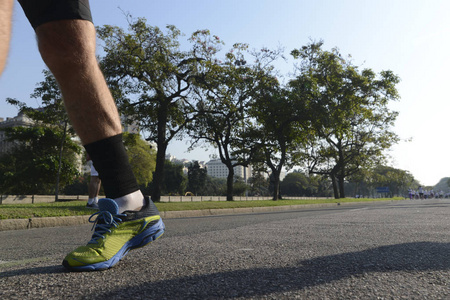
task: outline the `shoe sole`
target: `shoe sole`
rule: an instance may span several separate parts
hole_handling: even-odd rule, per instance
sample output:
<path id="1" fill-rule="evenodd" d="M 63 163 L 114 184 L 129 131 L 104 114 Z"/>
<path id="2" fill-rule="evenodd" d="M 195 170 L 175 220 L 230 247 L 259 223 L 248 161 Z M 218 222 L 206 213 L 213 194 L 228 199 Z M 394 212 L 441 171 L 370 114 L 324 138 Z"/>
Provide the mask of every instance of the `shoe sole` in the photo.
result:
<path id="1" fill-rule="evenodd" d="M 88 271 L 99 271 L 106 270 L 114 266 L 131 250 L 143 247 L 154 241 L 158 239 L 163 235 L 165 230 L 165 226 L 161 218 L 157 223 L 151 226 L 125 243 L 119 251 L 110 259 L 106 261 L 88 265 L 82 266 L 78 266 L 74 267 L 70 266 L 66 260 L 63 261 L 63 266 L 71 271 L 83 272 Z"/>

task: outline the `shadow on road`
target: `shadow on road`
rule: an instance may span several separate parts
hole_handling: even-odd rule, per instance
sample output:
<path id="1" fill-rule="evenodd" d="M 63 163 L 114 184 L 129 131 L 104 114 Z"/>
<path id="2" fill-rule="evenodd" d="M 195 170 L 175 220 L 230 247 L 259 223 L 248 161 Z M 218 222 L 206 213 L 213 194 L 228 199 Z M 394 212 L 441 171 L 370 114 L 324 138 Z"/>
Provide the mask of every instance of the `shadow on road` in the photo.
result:
<path id="1" fill-rule="evenodd" d="M 425 271 L 450 270 L 450 243 L 418 242 L 379 247 L 363 251 L 322 257 L 300 261 L 297 266 L 282 268 L 261 268 L 240 270 L 188 277 L 184 277 L 171 280 L 151 281 L 139 285 L 111 291 L 102 295 L 91 295 L 106 299 L 125 296 L 133 298 L 133 296 L 144 295 L 149 298 L 159 298 L 166 297 L 170 299 L 191 298 L 227 298 L 260 296 L 272 293 L 292 291 L 327 283 L 354 276 L 358 276 L 365 273 L 403 271 Z"/>
<path id="2" fill-rule="evenodd" d="M 17 276 L 20 275 L 36 275 L 53 274 L 64 273 L 65 271 L 61 265 L 54 265 L 52 266 L 39 267 L 31 268 L 25 268 L 9 271 L 1 271 L 1 268 L 0 271 L 0 278 L 11 277 Z"/>
<path id="3" fill-rule="evenodd" d="M 99 299 L 138 298 L 144 296 L 148 299 L 159 299 L 163 298 L 174 299 L 199 299 L 245 297 L 255 297 L 274 293 L 294 291 L 364 274 L 377 272 L 412 271 L 433 271 L 450 269 L 450 243 L 416 242 L 387 246 L 383 246 L 363 251 L 340 254 L 299 261 L 296 266 L 275 268 L 262 268 L 246 269 L 192 276 L 160 281 L 145 280 L 146 274 L 152 274 L 152 270 L 140 269 L 134 270 L 132 275 L 137 277 L 139 284 L 122 288 L 113 289 L 103 294 L 97 290 L 95 294 L 89 295 L 92 290 L 84 292 L 86 299 L 94 298 Z M 20 276 L 28 274 L 53 274 L 56 281 L 60 277 L 59 273 L 66 273 L 62 266 L 52 266 L 14 270 L 0 273 L 0 278 Z M 120 264 L 113 270 L 122 276 L 132 276 L 120 270 Z"/>

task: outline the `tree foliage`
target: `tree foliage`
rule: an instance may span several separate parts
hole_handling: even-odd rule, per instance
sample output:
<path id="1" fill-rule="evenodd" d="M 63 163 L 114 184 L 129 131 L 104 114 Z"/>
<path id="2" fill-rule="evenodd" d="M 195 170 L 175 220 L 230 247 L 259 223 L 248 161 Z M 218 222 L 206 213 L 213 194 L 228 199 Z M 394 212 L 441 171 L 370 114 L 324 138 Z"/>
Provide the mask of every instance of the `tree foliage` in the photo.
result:
<path id="1" fill-rule="evenodd" d="M 60 91 L 55 79 L 48 70 L 43 70 L 44 80 L 38 84 L 31 97 L 41 100 L 41 107 L 37 109 L 28 106 L 24 103 L 8 97 L 7 102 L 18 107 L 21 113 L 29 117 L 35 123 L 30 127 L 5 128 L 5 131 L 9 141 L 16 143 L 17 147 L 14 151 L 5 155 L 11 159 L 12 164 L 7 167 L 8 171 L 4 171 L 2 177 L 6 191 L 10 193 L 36 193 L 55 194 L 55 200 L 58 200 L 59 190 L 72 181 L 77 173 L 78 164 L 76 156 L 81 150 L 78 144 L 73 141 L 74 133 L 69 124 L 68 116 L 65 111 Z M 53 184 L 53 193 L 49 190 Z"/>
<path id="2" fill-rule="evenodd" d="M 198 70 L 197 63 L 214 50 L 217 41 L 211 40 L 210 45 L 200 44 L 195 40 L 196 47 L 189 51 L 181 51 L 179 39 L 182 33 L 174 26 L 170 25 L 166 26 L 166 32 L 155 26 L 149 26 L 144 18 L 133 19 L 129 16 L 129 23 L 128 32 L 118 27 L 106 25 L 98 28 L 98 35 L 104 42 L 103 49 L 105 54 L 101 59 L 101 66 L 117 101 L 120 111 L 134 120 L 148 137 L 146 139 L 153 142 L 157 145 L 157 153 L 155 175 L 153 179 L 153 191 L 152 198 L 158 202 L 161 192 L 166 150 L 169 142 L 175 138 L 182 136 L 183 131 L 192 118 L 193 98 L 189 97 L 191 90 L 191 81 L 197 74 Z"/>
<path id="3" fill-rule="evenodd" d="M 186 188 L 188 179 L 187 178 L 183 171 L 183 165 L 167 161 L 166 160 L 166 171 L 164 174 L 165 177 L 163 181 L 164 183 L 162 192 L 166 195 L 184 195 Z"/>
<path id="4" fill-rule="evenodd" d="M 156 151 L 152 148 L 150 144 L 144 140 L 137 134 L 124 133 L 124 143 L 128 156 L 130 164 L 137 181 L 140 186 L 147 187 L 151 183 L 153 178 L 153 174 L 155 170 L 156 158 Z"/>
<path id="5" fill-rule="evenodd" d="M 196 108 L 197 116 L 189 126 L 189 134 L 193 139 L 193 145 L 204 142 L 214 146 L 218 151 L 220 160 L 226 165 L 228 170 L 227 185 L 227 200 L 233 200 L 234 167 L 239 165 L 248 164 L 248 161 L 238 160 L 235 152 L 237 143 L 241 141 L 239 134 L 242 130 L 249 99 L 249 84 L 251 85 L 248 68 L 241 68 L 235 64 L 242 55 L 241 51 L 246 49 L 247 45 L 236 44 L 231 51 L 226 54 L 225 62 L 219 63 L 217 59 L 210 59 L 202 61 L 203 76 L 196 78 L 196 84 L 195 95 L 197 102 Z M 234 50 L 240 55 L 234 55 Z M 203 34 L 202 39 L 207 38 Z"/>
<path id="6" fill-rule="evenodd" d="M 195 195 L 205 195 L 204 193 L 204 189 L 206 184 L 207 174 L 207 169 L 203 168 L 199 165 L 198 161 L 193 161 L 188 167 L 188 185 L 187 190 Z"/>
<path id="7" fill-rule="evenodd" d="M 262 55 L 258 52 L 248 52 L 248 45 L 237 43 L 225 55 L 223 62 L 216 58 L 202 61 L 202 66 L 206 71 L 203 76 L 196 79 L 196 92 L 195 96 L 199 99 L 197 103 L 197 116 L 189 127 L 189 135 L 194 139 L 194 143 L 205 142 L 214 146 L 218 151 L 220 160 L 228 168 L 227 185 L 227 200 L 233 200 L 235 178 L 234 169 L 237 165 L 246 167 L 255 160 L 259 146 L 254 139 L 254 119 L 250 112 L 255 102 L 257 94 L 270 85 L 277 84 L 275 79 L 268 75 L 272 69 L 270 64 L 272 57 Z M 246 63 L 250 56 L 251 64 Z"/>
<path id="8" fill-rule="evenodd" d="M 252 176 L 248 179 L 249 189 L 249 195 L 254 196 L 266 196 L 270 195 L 269 186 L 269 180 L 265 175 L 264 177 L 263 172 L 255 171 L 254 170 Z"/>
<path id="9" fill-rule="evenodd" d="M 346 178 L 358 172 L 363 166 L 369 168 L 384 159 L 384 151 L 398 141 L 398 136 L 391 130 L 398 113 L 389 109 L 388 103 L 399 98 L 396 86 L 400 79 L 390 71 L 382 71 L 377 75 L 370 69 L 359 70 L 352 62 L 350 58 L 344 59 L 337 48 L 327 51 L 322 49 L 322 42 L 313 42 L 308 45 L 292 51 L 293 57 L 300 60 L 297 77 L 289 83 L 292 92 L 308 101 L 313 116 L 312 125 L 316 138 L 311 138 L 302 158 L 307 158 L 308 168 L 311 173 L 328 175 L 332 181 L 336 198 L 345 197 L 344 184 Z"/>
<path id="10" fill-rule="evenodd" d="M 375 167 L 371 173 L 372 177 L 370 181 L 372 188 L 381 187 L 388 187 L 391 194 L 394 195 L 407 195 L 408 189 L 419 185 L 412 175 L 408 171 L 402 170 L 388 166 L 380 165 Z"/>
<path id="11" fill-rule="evenodd" d="M 318 187 L 316 186 L 314 181 L 312 180 L 306 175 L 300 172 L 292 172 L 287 174 L 281 183 L 281 188 L 283 195 L 290 196 L 305 196 L 307 197 L 316 196 L 318 191 Z"/>
<path id="12" fill-rule="evenodd" d="M 76 155 L 80 150 L 78 145 L 66 136 L 64 149 L 60 160 L 60 149 L 61 139 L 63 134 L 51 127 L 37 126 L 32 127 L 22 127 L 6 128 L 5 130 L 8 140 L 17 144 L 13 151 L 4 155 L 0 159 L 0 184 L 2 193 L 9 194 L 53 194 L 59 166 L 65 171 L 61 172 L 60 181 L 61 187 L 72 182 L 78 173 L 77 167 L 77 159 Z"/>
<path id="13" fill-rule="evenodd" d="M 226 183 L 226 179 L 222 178 L 218 178 L 210 176 L 207 176 L 206 181 L 206 182 L 203 193 L 206 195 L 215 196 L 222 196 L 226 195 L 226 187 L 227 187 Z"/>
<path id="14" fill-rule="evenodd" d="M 374 72 L 354 65 L 350 57 L 345 59 L 336 48 L 329 51 L 323 49 L 323 42 L 313 42 L 290 53 L 298 63 L 294 77 L 284 85 L 273 62 L 282 57 L 282 49 L 249 50 L 249 44 L 237 43 L 219 59 L 223 42 L 207 30 L 197 30 L 189 37 L 190 47 L 181 47 L 182 33 L 172 24 L 163 29 L 148 25 L 146 19 L 128 17 L 128 30 L 107 25 L 98 28 L 97 32 L 104 45 L 100 63 L 121 113 L 140 127 L 147 140 L 155 143 L 157 152 L 137 136 L 125 135 L 125 143 L 133 170 L 140 185 L 158 202 L 161 194 L 183 194 L 187 189 L 196 194 L 205 193 L 226 194 L 229 201 L 236 194 L 242 194 L 248 187 L 234 177 L 234 167 L 253 165 L 258 172 L 270 170 L 273 200 L 281 198 L 280 185 L 287 195 L 298 193 L 306 195 L 325 194 L 331 184 L 336 198 L 345 197 L 345 182 L 352 182 L 352 191 L 370 189 L 391 175 L 399 192 L 404 189 L 410 176 L 397 170 L 375 168 L 385 163 L 384 151 L 399 140 L 391 128 L 399 113 L 390 110 L 387 104 L 399 98 L 396 86 L 400 79 L 391 71 Z M 58 195 L 60 169 L 62 186 L 75 177 L 74 156 L 78 150 L 69 138 L 74 134 L 68 123 L 57 83 L 49 71 L 44 71 L 44 81 L 39 83 L 32 96 L 41 100 L 43 109 L 35 110 L 14 99 L 7 100 L 36 121 L 36 127 L 6 130 L 11 140 L 21 141 L 19 148 L 0 161 L 2 189 L 7 184 L 12 186 L 19 176 L 46 174 L 35 181 L 46 191 L 50 190 L 47 183 L 53 177 Z M 225 190 L 222 180 L 209 178 L 195 163 L 190 167 L 188 182 L 180 166 L 166 162 L 165 157 L 168 144 L 175 139 L 185 138 L 186 134 L 192 139 L 192 147 L 205 144 L 214 146 L 229 171 Z M 251 180 L 249 192 L 253 194 L 267 194 L 268 180 L 259 175 Z M 280 183 L 280 175 L 283 169 L 289 169 L 301 165 L 303 173 L 295 172 Z M 23 180 L 22 191 L 38 191 L 31 181 Z"/>
<path id="15" fill-rule="evenodd" d="M 260 159 L 268 166 L 271 171 L 273 200 L 281 199 L 280 186 L 280 175 L 283 169 L 292 167 L 295 162 L 293 155 L 298 147 L 305 143 L 306 136 L 309 131 L 309 119 L 307 115 L 308 112 L 301 98 L 292 97 L 290 93 L 286 89 L 280 88 L 264 90 L 257 98 L 250 114 L 256 119 L 256 126 L 253 135 L 253 142 L 257 144 L 261 155 Z"/>

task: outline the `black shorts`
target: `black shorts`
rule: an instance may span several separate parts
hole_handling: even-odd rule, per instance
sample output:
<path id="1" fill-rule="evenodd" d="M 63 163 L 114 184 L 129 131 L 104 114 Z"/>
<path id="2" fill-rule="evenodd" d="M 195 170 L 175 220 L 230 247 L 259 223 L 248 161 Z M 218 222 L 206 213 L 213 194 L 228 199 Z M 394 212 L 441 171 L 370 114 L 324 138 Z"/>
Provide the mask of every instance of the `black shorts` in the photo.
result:
<path id="1" fill-rule="evenodd" d="M 18 0 L 22 7 L 29 21 L 35 30 L 38 26 L 47 22 L 71 19 L 78 19 L 87 20 L 92 22 L 92 18 L 90 9 L 89 0 Z"/>

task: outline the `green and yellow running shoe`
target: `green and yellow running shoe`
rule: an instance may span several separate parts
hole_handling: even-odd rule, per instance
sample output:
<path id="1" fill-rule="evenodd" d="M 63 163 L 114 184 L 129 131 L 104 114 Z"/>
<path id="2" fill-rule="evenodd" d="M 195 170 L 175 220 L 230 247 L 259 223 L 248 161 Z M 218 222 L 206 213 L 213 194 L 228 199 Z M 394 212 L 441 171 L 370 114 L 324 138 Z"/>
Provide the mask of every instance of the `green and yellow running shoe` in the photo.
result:
<path id="1" fill-rule="evenodd" d="M 94 233 L 91 239 L 86 246 L 79 247 L 67 255 L 63 262 L 63 266 L 72 271 L 91 271 L 104 270 L 112 267 L 122 259 L 130 250 L 142 247 L 159 238 L 164 232 L 165 226 L 156 207 L 150 199 L 146 197 L 146 205 L 139 211 L 129 211 L 119 214 L 119 207 L 115 201 L 107 198 L 99 200 L 99 211 L 90 216 L 89 222 L 94 223 Z"/>

